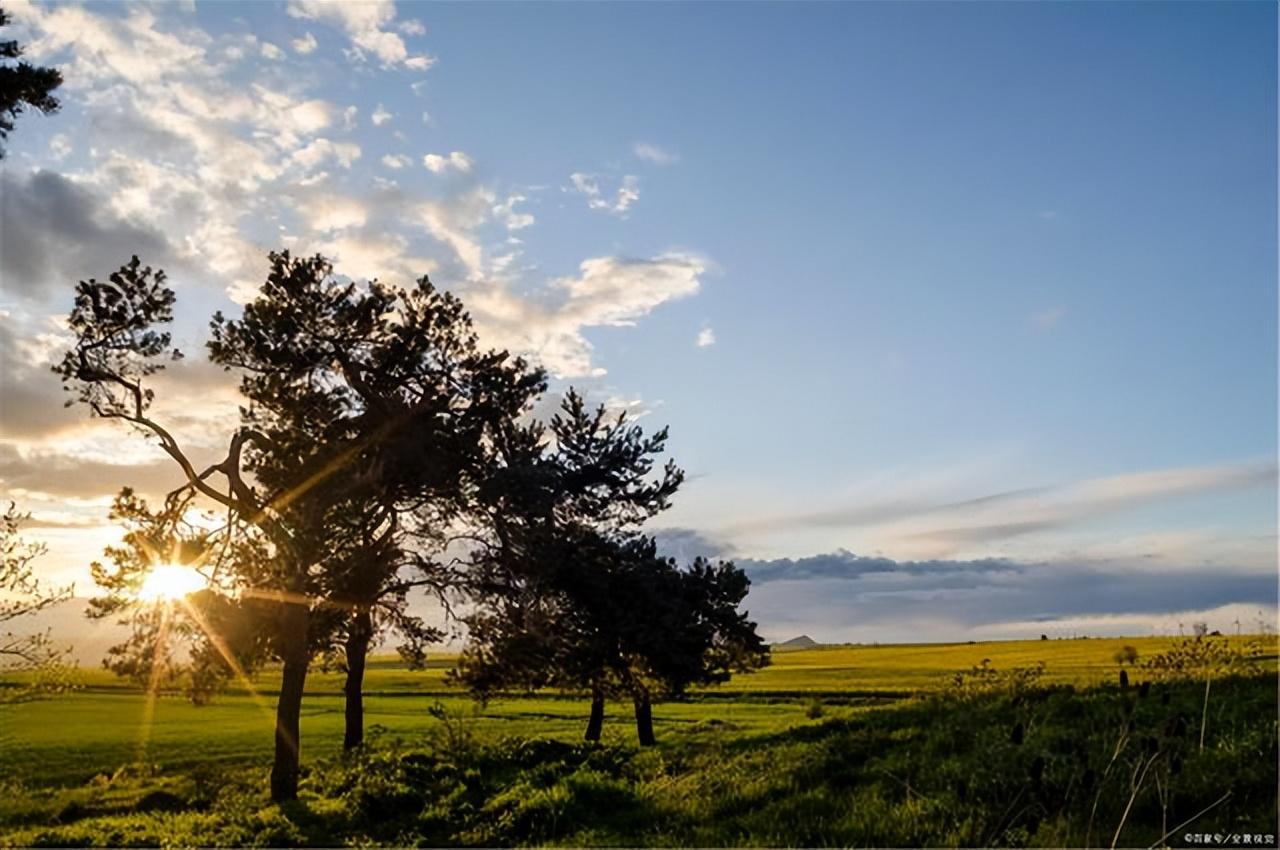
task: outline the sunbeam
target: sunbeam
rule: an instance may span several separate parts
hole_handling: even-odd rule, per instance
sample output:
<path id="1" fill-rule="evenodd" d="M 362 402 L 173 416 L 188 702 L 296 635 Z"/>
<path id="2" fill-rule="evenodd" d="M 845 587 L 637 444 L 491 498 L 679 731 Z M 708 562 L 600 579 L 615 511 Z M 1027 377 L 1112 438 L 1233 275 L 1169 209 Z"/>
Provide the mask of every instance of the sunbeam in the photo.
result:
<path id="1" fill-rule="evenodd" d="M 161 624 L 157 632 L 154 646 L 151 671 L 140 724 L 137 762 L 145 763 L 150 738 L 154 720 L 159 684 L 166 667 L 165 662 L 169 629 L 172 615 L 172 608 L 166 604 L 161 604 Z"/>
<path id="2" fill-rule="evenodd" d="M 270 706 L 253 685 L 248 675 L 227 645 L 225 639 L 210 626 L 199 610 L 184 597 L 177 601 L 202 631 L 227 664 L 235 677 L 246 690 L 255 704 L 265 715 L 274 728 L 275 718 Z"/>

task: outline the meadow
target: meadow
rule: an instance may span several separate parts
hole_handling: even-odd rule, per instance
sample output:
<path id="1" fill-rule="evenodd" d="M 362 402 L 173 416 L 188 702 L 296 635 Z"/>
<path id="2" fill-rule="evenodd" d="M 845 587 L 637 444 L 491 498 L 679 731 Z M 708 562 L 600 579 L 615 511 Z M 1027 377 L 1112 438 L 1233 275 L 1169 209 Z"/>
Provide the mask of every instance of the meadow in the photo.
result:
<path id="1" fill-rule="evenodd" d="M 1132 687 L 1119 688 L 1115 652 L 1128 644 L 1146 659 L 1172 646 L 1171 637 L 835 647 L 775 652 L 770 667 L 654 709 L 659 746 L 636 748 L 629 706 L 611 702 L 601 745 L 580 745 L 588 704 L 579 696 L 555 694 L 512 695 L 480 705 L 448 683 L 448 656 L 435 657 L 425 671 L 406 670 L 393 658 L 374 659 L 366 679 L 366 716 L 371 741 L 359 754 L 342 756 L 341 674 L 312 673 L 303 710 L 304 795 L 297 805 L 270 806 L 262 789 L 271 754 L 275 679 L 271 671 L 199 708 L 168 694 L 152 700 L 104 671 L 82 671 L 79 691 L 0 707 L 0 845 L 187 844 L 633 845 L 1144 846 L 1186 843 L 1165 833 L 1207 806 L 1200 830 L 1276 839 L 1276 651 L 1272 636 L 1260 665 L 1213 682 L 1206 712 L 1202 681 L 1160 682 L 1142 689 L 1143 669 L 1132 670 Z M 1044 667 L 1040 677 L 953 677 L 984 664 L 995 672 Z"/>

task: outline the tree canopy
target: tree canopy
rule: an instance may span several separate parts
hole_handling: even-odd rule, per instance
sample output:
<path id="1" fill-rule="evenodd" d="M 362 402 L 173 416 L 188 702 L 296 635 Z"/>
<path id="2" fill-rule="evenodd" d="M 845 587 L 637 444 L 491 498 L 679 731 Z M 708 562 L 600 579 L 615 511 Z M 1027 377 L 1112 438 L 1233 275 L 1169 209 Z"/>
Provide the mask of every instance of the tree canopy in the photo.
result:
<path id="1" fill-rule="evenodd" d="M 29 107 L 47 114 L 55 112 L 60 108 L 60 101 L 51 93 L 64 82 L 61 73 L 54 68 L 36 66 L 20 59 L 24 48 L 15 40 L 0 40 L 0 160 L 5 154 L 3 143 L 13 130 L 15 119 Z M 0 7 L 0 27 L 7 26 L 11 21 L 9 14 Z"/>
<path id="2" fill-rule="evenodd" d="M 633 699 L 641 742 L 652 743 L 651 701 L 682 694 L 689 686 L 724 681 L 732 670 L 754 669 L 768 660 L 764 644 L 738 607 L 750 583 L 734 566 L 697 560 L 688 571 L 657 555 L 655 541 L 639 533 L 642 524 L 665 509 L 683 480 L 683 472 L 669 460 L 656 478 L 652 473 L 668 438 L 665 428 L 648 437 L 623 414 L 612 416 L 602 407 L 590 412 L 580 394 L 570 391 L 547 427 L 533 422 L 514 432 L 499 447 L 503 457 L 488 491 L 488 537 L 481 545 L 471 584 L 476 606 L 467 620 L 470 639 L 456 675 L 482 697 L 507 688 L 531 689 L 550 686 L 590 692 L 593 710 L 586 737 L 598 738 L 606 696 Z"/>

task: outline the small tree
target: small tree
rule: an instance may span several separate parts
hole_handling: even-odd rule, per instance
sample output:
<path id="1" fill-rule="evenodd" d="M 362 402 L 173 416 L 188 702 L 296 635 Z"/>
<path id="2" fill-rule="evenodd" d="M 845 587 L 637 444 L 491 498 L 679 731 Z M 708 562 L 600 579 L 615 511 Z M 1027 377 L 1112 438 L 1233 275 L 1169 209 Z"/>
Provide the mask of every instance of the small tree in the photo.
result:
<path id="1" fill-rule="evenodd" d="M 221 576 L 252 568 L 234 564 L 235 559 L 257 563 L 270 556 L 257 538 L 217 539 L 207 530 L 186 521 L 192 495 L 188 489 L 177 493 L 178 501 L 155 511 L 129 488 L 124 488 L 113 502 L 109 518 L 126 529 L 121 542 L 104 550 L 108 564 L 96 561 L 90 565 L 91 576 L 101 592 L 90 600 L 86 615 L 93 619 L 112 617 L 129 631 L 128 638 L 109 648 L 102 664 L 110 671 L 152 691 L 179 686 L 194 705 L 207 704 L 234 675 L 249 673 L 270 656 L 270 606 L 255 598 L 237 599 L 234 586 L 219 582 Z M 208 584 L 179 599 L 143 599 L 140 593 L 154 568 L 167 562 L 175 562 L 203 572 Z"/>
<path id="2" fill-rule="evenodd" d="M 679 569 L 674 561 L 656 557 L 652 539 L 637 547 L 636 563 L 606 607 L 617 629 L 601 629 L 601 637 L 616 638 L 615 649 L 605 668 L 634 703 L 638 740 L 643 746 L 655 743 L 652 719 L 652 702 L 682 696 L 689 688 L 726 682 L 734 672 L 748 672 L 769 664 L 769 648 L 740 607 L 751 585 L 745 573 L 730 562 L 713 563 L 700 557 L 686 570 Z M 583 605 L 600 605 L 599 600 L 584 600 Z"/>
<path id="3" fill-rule="evenodd" d="M 503 593 L 490 596 L 482 614 L 472 619 L 472 639 L 458 666 L 461 679 L 482 695 L 509 686 L 530 689 L 548 686 L 591 692 L 592 710 L 585 738 L 599 740 L 605 697 L 626 698 L 634 704 L 638 740 L 643 746 L 654 743 L 652 703 L 684 694 L 690 687 L 725 682 L 733 672 L 754 670 L 768 662 L 768 649 L 752 623 L 738 609 L 750 585 L 744 573 L 732 565 L 698 559 L 686 570 L 657 555 L 651 538 L 616 541 L 584 533 L 565 546 L 565 558 L 522 588 L 522 594 Z"/>
<path id="4" fill-rule="evenodd" d="M 597 738 L 603 717 L 605 690 L 597 675 L 601 664 L 586 653 L 572 654 L 569 648 L 589 646 L 593 625 L 577 616 L 587 611 L 560 589 L 576 580 L 592 585 L 611 573 L 612 552 L 604 539 L 627 540 L 638 526 L 668 506 L 684 475 L 671 461 L 654 477 L 655 458 L 665 449 L 665 428 L 648 437 L 622 413 L 612 417 L 603 406 L 590 410 L 581 395 L 570 388 L 551 423 L 510 423 L 495 432 L 491 445 L 493 457 L 477 495 L 484 517 L 467 586 L 478 604 L 466 621 L 472 638 L 459 675 L 480 696 L 503 687 L 537 688 L 554 681 L 560 686 L 590 692 L 592 701 L 587 736 Z M 568 569 L 577 577 L 566 579 Z"/>
<path id="5" fill-rule="evenodd" d="M 16 40 L 0 41 L 0 100 L 0 143 L 4 142 L 14 128 L 14 119 L 29 107 L 47 114 L 56 112 L 61 105 L 52 93 L 63 81 L 61 73 L 53 68 L 34 66 L 20 59 L 23 49 Z M 10 24 L 10 15 L 0 8 L 0 28 Z M 5 156 L 4 146 L 0 144 L 0 160 Z"/>
<path id="6" fill-rule="evenodd" d="M 11 502 L 0 519 L 0 623 L 6 630 L 0 637 L 0 668 L 7 672 L 24 671 L 34 674 L 35 682 L 23 694 L 35 689 L 58 688 L 58 674 L 68 650 L 54 644 L 50 631 L 17 633 L 7 630 L 15 622 L 69 598 L 74 590 L 72 586 L 52 586 L 40 581 L 35 575 L 31 564 L 46 551 L 43 545 L 23 539 L 20 533 L 22 524 L 29 519 L 29 514 L 19 513 L 15 504 Z"/>
<path id="7" fill-rule="evenodd" d="M 1113 654 L 1113 660 L 1122 667 L 1127 664 L 1131 665 L 1137 662 L 1139 655 L 1138 650 L 1134 647 L 1130 645 L 1124 645 Z"/>

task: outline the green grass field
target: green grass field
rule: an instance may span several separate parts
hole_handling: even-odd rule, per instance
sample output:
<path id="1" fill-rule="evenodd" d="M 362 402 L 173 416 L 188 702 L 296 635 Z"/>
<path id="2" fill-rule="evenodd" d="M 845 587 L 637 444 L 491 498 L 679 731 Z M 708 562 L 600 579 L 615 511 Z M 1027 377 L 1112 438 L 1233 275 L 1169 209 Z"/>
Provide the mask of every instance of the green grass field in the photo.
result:
<path id="1" fill-rule="evenodd" d="M 196 813 L 197 776 L 217 776 L 220 786 L 243 787 L 237 805 L 257 813 L 241 824 L 224 802 L 211 803 L 217 824 L 240 823 L 221 843 L 335 844 L 350 840 L 399 843 L 858 844 L 1072 843 L 1086 827 L 1075 809 L 1055 815 L 1048 801 L 1005 824 L 992 812 L 1005 781 L 1026 796 L 1026 776 L 989 776 L 990 788 L 955 791 L 996 764 L 1016 774 L 1032 768 L 1017 761 L 1030 747 L 1006 753 L 1012 724 L 1043 732 L 1044 760 L 1073 735 L 1104 749 L 1122 739 L 1137 748 L 1132 692 L 1119 692 L 1114 652 L 1129 644 L 1145 659 L 1167 648 L 1174 638 L 1143 638 L 833 647 L 775 653 L 771 667 L 654 709 L 659 748 L 637 750 L 628 705 L 610 704 L 602 747 L 587 753 L 578 745 L 588 709 L 583 698 L 558 694 L 506 697 L 480 706 L 445 679 L 452 659 L 440 656 L 424 671 L 405 670 L 395 659 L 375 659 L 366 677 L 366 719 L 380 771 L 394 774 L 396 787 L 414 787 L 402 761 L 415 751 L 461 771 L 463 762 L 485 763 L 483 781 L 450 776 L 448 788 L 471 801 L 437 802 L 432 816 L 416 796 L 413 817 L 388 834 L 385 821 L 356 809 L 373 799 L 362 775 L 338 781 L 351 762 L 339 757 L 343 725 L 340 673 L 312 672 L 303 709 L 303 761 L 312 771 L 306 815 L 283 813 L 282 833 L 254 826 L 268 809 L 259 785 L 271 755 L 275 680 L 270 671 L 200 708 L 170 694 L 151 700 L 103 671 L 83 670 L 80 690 L 65 695 L 0 706 L 0 760 L 8 801 L 0 805 L 0 843 L 100 843 L 88 829 L 125 828 L 111 843 L 165 843 L 161 831 Z M 1270 818 L 1262 832 L 1274 833 L 1276 646 L 1273 636 L 1255 678 L 1221 683 L 1205 718 L 1212 747 L 1176 758 L 1211 760 L 1215 776 L 1232 757 L 1253 759 L 1232 781 L 1269 782 Z M 976 702 L 951 695 L 950 677 L 985 661 L 999 670 L 1045 663 L 1038 691 L 1045 718 L 1026 707 L 1030 697 L 994 693 Z M 1151 709 L 1153 722 L 1174 723 L 1173 704 L 1183 725 L 1199 722 L 1199 691 L 1191 683 L 1173 688 Z M 555 815 L 483 816 L 510 788 L 525 788 Z M 552 764 L 535 763 L 531 778 L 492 754 L 531 741 L 555 748 Z M 138 813 L 160 790 L 190 803 L 178 813 Z M 612 798 L 627 817 L 601 819 L 586 811 L 594 795 Z M 1146 843 L 1161 818 L 1142 807 L 1132 815 Z M 958 798 L 930 813 L 930 783 Z M 1259 817 L 1254 805 L 1229 810 L 1242 822 Z M 773 821 L 754 821 L 759 806 L 776 810 Z M 608 767 L 591 766 L 602 752 L 617 754 Z M 179 830 L 173 843 L 207 843 Z M 665 831 L 647 827 L 649 815 L 664 818 Z M 1080 772 L 1063 787 L 1069 792 L 1089 773 Z M 446 720 L 427 713 L 437 703 L 445 708 Z M 795 813 L 811 810 L 821 830 Z M 1257 792 L 1249 786 L 1236 791 L 1237 801 Z M 471 749 L 457 753 L 459 734 Z"/>
<path id="2" fill-rule="evenodd" d="M 144 762 L 175 770 L 206 762 L 266 762 L 270 759 L 276 679 L 269 671 L 254 680 L 257 697 L 237 686 L 208 706 L 195 707 L 177 695 L 160 696 L 148 715 L 148 702 L 134 686 L 101 669 L 81 672 L 82 689 L 67 696 L 0 707 L 5 723 L 0 735 L 0 759 L 7 773 L 35 786 L 77 784 L 128 763 Z M 1117 667 L 1111 656 L 1123 645 L 1133 645 L 1144 658 L 1169 646 L 1170 638 L 1137 638 L 959 644 L 832 647 L 775 653 L 771 666 L 694 695 L 692 701 L 659 705 L 654 714 L 660 739 L 695 727 L 703 721 L 729 722 L 744 733 L 771 732 L 809 723 L 804 710 L 811 699 L 876 704 L 917 691 L 931 691 L 946 686 L 948 675 L 968 669 L 987 658 L 998 670 L 1045 661 L 1045 683 L 1088 686 L 1116 680 Z M 445 655 L 419 671 L 406 670 L 395 658 L 373 659 L 366 677 L 366 721 L 393 736 L 411 738 L 440 723 L 426 712 L 436 702 L 463 719 L 482 737 L 539 736 L 575 741 L 584 726 L 588 706 L 579 696 L 552 694 L 499 699 L 481 707 L 445 680 L 453 659 Z M 340 751 L 343 719 L 342 674 L 316 670 L 310 675 L 302 722 L 305 759 L 328 758 Z M 627 705 L 611 704 L 605 735 L 620 742 L 633 735 Z"/>

